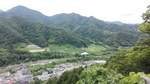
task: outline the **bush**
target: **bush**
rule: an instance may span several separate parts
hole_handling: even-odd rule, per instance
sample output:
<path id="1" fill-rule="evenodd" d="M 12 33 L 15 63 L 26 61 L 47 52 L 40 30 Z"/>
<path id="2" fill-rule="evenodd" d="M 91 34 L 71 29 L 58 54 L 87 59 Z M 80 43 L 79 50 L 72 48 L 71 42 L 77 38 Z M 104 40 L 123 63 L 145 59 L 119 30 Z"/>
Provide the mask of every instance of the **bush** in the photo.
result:
<path id="1" fill-rule="evenodd" d="M 114 56 L 108 60 L 108 62 L 106 66 L 111 69 L 117 70 L 117 71 L 122 73 L 124 74 L 128 74 L 130 72 L 142 72 L 149 73 L 150 71 L 150 60 L 149 62 L 150 56 L 150 47 L 148 46 L 136 46 L 127 50 L 125 50 L 118 52 L 119 53 L 115 55 L 117 56 Z"/>
<path id="2" fill-rule="evenodd" d="M 120 84 L 118 83 L 119 81 L 119 80 L 124 76 L 120 74 L 115 72 L 116 71 L 114 71 L 110 69 L 104 68 L 103 66 L 99 65 L 93 65 L 93 66 L 85 68 L 82 72 L 80 76 L 80 80 L 76 83 L 79 84 Z"/>

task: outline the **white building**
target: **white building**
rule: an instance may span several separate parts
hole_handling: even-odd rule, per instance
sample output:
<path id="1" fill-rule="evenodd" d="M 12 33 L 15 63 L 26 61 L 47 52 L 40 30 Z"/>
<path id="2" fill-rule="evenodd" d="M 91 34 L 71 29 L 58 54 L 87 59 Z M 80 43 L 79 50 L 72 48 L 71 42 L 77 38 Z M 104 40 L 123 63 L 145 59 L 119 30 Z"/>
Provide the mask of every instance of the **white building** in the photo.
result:
<path id="1" fill-rule="evenodd" d="M 84 52 L 83 52 L 79 55 L 84 56 L 86 56 L 90 53 Z"/>

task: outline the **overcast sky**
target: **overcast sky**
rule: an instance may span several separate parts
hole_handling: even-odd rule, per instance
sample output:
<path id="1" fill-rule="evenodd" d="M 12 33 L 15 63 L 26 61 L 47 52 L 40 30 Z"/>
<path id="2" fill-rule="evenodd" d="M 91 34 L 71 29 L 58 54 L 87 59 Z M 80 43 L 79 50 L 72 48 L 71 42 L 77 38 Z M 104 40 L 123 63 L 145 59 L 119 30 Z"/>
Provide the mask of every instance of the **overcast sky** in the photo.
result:
<path id="1" fill-rule="evenodd" d="M 93 16 L 99 19 L 107 21 L 119 21 L 127 23 L 140 23 L 142 22 L 142 18 L 141 17 L 142 13 L 146 10 L 146 7 L 150 4 L 150 0 L 0 0 L 0 9 L 5 11 L 9 9 L 18 5 L 22 5 L 32 9 L 37 10 L 41 12 L 46 15 L 50 16 L 61 13 L 73 13 L 71 12 L 77 13 L 84 16 Z"/>

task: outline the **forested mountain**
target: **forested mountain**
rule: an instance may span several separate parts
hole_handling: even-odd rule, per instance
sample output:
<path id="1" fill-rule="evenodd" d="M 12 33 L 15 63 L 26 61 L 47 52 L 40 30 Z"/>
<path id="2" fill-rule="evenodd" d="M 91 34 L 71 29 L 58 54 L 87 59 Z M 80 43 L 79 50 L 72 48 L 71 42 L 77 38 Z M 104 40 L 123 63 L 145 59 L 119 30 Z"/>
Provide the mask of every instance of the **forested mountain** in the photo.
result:
<path id="1" fill-rule="evenodd" d="M 93 17 L 88 17 L 82 16 L 78 14 L 73 13 L 69 14 L 58 14 L 50 17 L 43 14 L 37 11 L 21 6 L 18 6 L 4 12 L 0 12 L 0 46 L 3 47 L 13 47 L 15 43 L 16 44 L 21 43 L 28 43 L 26 44 L 32 43 L 36 44 L 42 47 L 46 47 L 50 44 L 70 44 L 77 47 L 86 47 L 90 44 L 94 43 L 107 45 L 117 47 L 121 46 L 125 46 L 125 47 L 133 45 L 134 42 L 138 40 L 139 33 L 136 29 L 137 25 L 127 24 L 122 23 L 121 25 L 114 22 L 107 22 L 100 20 L 97 19 Z"/>
<path id="2" fill-rule="evenodd" d="M 16 76 L 17 72 L 23 71 L 25 71 L 29 68 L 32 81 L 30 80 L 31 84 L 70 84 L 68 83 L 77 84 L 114 84 L 144 84 L 144 80 L 141 80 L 141 76 L 150 76 L 150 60 L 149 62 L 150 56 L 150 5 L 147 11 L 143 15 L 144 22 L 141 24 L 127 24 L 120 22 L 109 22 L 100 20 L 92 16 L 91 17 L 87 17 L 74 13 L 67 14 L 65 13 L 59 14 L 52 16 L 47 16 L 37 11 L 27 8 L 23 6 L 18 6 L 6 11 L 0 11 L 0 65 L 3 69 L 0 70 L 1 80 L 6 79 L 9 77 Z M 4 68 L 4 67 L 9 65 L 13 67 L 12 64 L 20 64 L 21 62 L 20 68 L 12 70 L 12 68 L 4 70 Z M 80 63 L 84 65 L 77 69 L 76 64 L 70 64 L 72 63 Z M 13 75 L 11 76 L 4 76 L 6 71 Z M 91 65 L 92 61 L 93 60 L 97 61 Z M 104 63 L 99 64 L 98 60 Z M 72 65 L 73 67 L 74 70 L 70 70 Z M 65 73 L 65 66 L 67 71 Z M 26 80 L 25 79 L 21 77 L 22 80 Z M 18 84 L 24 84 L 20 83 L 16 82 Z M 22 74 L 24 77 L 24 72 Z M 58 76 L 58 78 L 54 78 Z M 21 76 L 20 72 L 19 75 Z M 47 79 L 40 79 L 45 78 Z"/>
<path id="3" fill-rule="evenodd" d="M 0 15 L 4 17 L 15 17 L 13 16 L 25 18 L 30 21 L 42 22 L 42 23 L 47 21 L 48 20 L 48 16 L 46 16 L 43 14 L 37 11 L 30 9 L 27 8 L 23 6 L 19 6 L 15 7 L 11 9 L 6 11 L 7 12 L 2 12 Z"/>

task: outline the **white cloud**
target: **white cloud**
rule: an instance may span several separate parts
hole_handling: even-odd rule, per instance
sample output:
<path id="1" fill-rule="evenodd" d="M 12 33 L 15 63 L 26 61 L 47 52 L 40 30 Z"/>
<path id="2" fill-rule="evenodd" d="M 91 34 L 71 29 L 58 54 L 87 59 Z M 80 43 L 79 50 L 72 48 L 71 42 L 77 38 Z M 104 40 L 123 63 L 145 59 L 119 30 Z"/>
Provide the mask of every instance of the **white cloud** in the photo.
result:
<path id="1" fill-rule="evenodd" d="M 141 16 L 144 11 L 145 11 L 147 5 L 148 7 L 149 3 L 150 5 L 149 0 L 0 0 L 0 9 L 5 10 L 9 9 L 15 6 L 20 5 L 26 6 L 32 9 L 38 10 L 39 11 L 45 14 L 50 16 L 55 14 L 62 13 L 69 13 L 73 12 L 78 13 L 85 16 L 93 16 L 99 19 L 100 19 L 108 21 L 120 21 L 128 23 L 137 23 L 142 22 Z"/>

